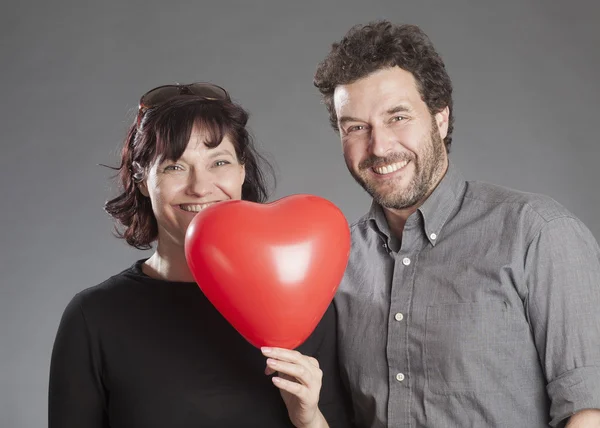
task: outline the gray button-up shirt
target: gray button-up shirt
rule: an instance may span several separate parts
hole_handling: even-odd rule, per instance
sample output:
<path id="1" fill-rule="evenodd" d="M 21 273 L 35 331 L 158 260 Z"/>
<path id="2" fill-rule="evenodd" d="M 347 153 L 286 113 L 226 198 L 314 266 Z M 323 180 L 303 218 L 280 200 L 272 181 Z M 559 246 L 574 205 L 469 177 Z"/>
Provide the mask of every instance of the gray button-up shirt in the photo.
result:
<path id="1" fill-rule="evenodd" d="M 451 164 L 443 180 L 423 205 L 406 222 L 401 242 L 392 235 L 380 206 L 373 204 L 371 211 L 351 227 L 352 247 L 349 263 L 335 300 L 338 309 L 340 354 L 343 374 L 350 388 L 357 421 L 360 427 L 504 427 L 508 428 L 561 426 L 572 413 L 585 408 L 600 408 L 600 250 L 589 230 L 563 207 L 548 197 L 520 192 L 480 182 L 466 182 Z"/>

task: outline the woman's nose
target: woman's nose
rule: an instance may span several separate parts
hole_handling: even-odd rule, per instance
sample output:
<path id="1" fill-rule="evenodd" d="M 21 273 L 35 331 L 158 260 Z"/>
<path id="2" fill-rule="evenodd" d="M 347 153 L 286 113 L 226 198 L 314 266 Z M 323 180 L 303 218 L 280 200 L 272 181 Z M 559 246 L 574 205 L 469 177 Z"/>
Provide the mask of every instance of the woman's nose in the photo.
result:
<path id="1" fill-rule="evenodd" d="M 213 185 L 213 181 L 211 175 L 208 171 L 196 170 L 192 170 L 189 175 L 188 178 L 187 192 L 194 195 L 198 196 L 202 196 L 211 192 Z"/>

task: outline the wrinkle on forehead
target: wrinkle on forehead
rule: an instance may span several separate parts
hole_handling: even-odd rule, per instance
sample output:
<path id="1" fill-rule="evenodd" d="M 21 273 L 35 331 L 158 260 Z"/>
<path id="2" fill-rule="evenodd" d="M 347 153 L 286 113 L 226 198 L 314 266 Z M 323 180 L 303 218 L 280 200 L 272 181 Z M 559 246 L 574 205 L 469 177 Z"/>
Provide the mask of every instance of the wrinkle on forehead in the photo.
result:
<path id="1" fill-rule="evenodd" d="M 191 149 L 195 150 L 202 149 L 207 149 L 206 143 L 208 139 L 208 136 L 206 132 L 196 131 L 195 127 L 191 134 L 187 149 Z"/>
<path id="2" fill-rule="evenodd" d="M 367 110 L 372 114 L 382 114 L 400 104 L 416 107 L 422 100 L 414 76 L 409 72 L 398 67 L 381 69 L 351 83 L 336 87 L 334 94 L 334 102 L 336 113 L 339 117 L 347 114 L 353 116 Z"/>
<path id="3" fill-rule="evenodd" d="M 213 149 L 217 147 L 224 141 L 228 138 L 227 134 L 223 134 L 223 139 L 215 145 L 215 141 L 211 141 L 214 135 L 210 132 L 195 125 L 192 130 L 188 144 L 187 149 L 200 150 L 209 150 Z"/>

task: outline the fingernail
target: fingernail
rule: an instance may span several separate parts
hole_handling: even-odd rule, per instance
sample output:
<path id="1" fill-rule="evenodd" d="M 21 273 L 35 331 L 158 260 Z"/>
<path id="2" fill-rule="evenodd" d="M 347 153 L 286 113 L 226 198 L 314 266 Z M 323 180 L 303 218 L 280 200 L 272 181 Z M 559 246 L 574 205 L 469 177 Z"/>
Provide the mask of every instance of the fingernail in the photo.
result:
<path id="1" fill-rule="evenodd" d="M 276 360 L 272 359 L 267 359 L 267 364 L 272 367 L 276 367 L 278 364 Z"/>
<path id="2" fill-rule="evenodd" d="M 268 347 L 262 347 L 261 349 L 262 353 L 266 355 L 271 353 L 272 352 L 272 348 Z"/>

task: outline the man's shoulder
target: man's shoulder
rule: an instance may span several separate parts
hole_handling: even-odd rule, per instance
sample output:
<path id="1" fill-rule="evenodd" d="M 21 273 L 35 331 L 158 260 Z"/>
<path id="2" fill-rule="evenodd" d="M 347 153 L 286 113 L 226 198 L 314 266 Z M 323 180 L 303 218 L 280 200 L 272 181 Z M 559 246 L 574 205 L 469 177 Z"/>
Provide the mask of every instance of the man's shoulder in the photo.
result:
<path id="1" fill-rule="evenodd" d="M 350 223 L 350 227 L 351 231 L 362 228 L 367 227 L 368 222 L 371 217 L 369 213 L 370 212 L 367 212 L 357 219 Z"/>
<path id="2" fill-rule="evenodd" d="M 367 212 L 359 218 L 350 223 L 350 231 L 352 238 L 364 236 L 374 229 L 369 224 L 374 221 L 371 211 Z"/>
<path id="3" fill-rule="evenodd" d="M 556 219 L 566 217 L 575 217 L 564 206 L 549 196 L 542 194 L 521 191 L 498 185 L 480 181 L 466 181 L 466 190 L 464 196 L 465 202 L 484 205 L 504 208 L 509 212 L 517 213 L 523 215 L 530 215 L 538 218 L 544 222 L 549 222 Z"/>

